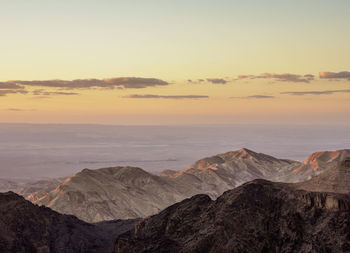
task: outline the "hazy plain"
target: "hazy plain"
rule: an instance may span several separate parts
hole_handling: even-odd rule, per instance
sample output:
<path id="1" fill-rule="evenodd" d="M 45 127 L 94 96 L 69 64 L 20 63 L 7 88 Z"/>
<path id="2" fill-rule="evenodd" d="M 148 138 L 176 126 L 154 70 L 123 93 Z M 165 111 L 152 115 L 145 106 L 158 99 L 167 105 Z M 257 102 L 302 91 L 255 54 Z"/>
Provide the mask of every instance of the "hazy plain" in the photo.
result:
<path id="1" fill-rule="evenodd" d="M 29 179 L 69 176 L 78 171 L 85 168 L 99 168 L 108 166 L 127 165 L 140 167 L 151 172 L 157 173 L 165 169 L 183 169 L 197 160 L 207 156 L 238 149 L 244 147 L 281 158 L 287 158 L 297 160 L 304 160 L 311 152 L 350 148 L 350 127 L 346 125 L 293 125 L 203 125 L 181 126 L 115 126 L 93 125 L 44 125 L 22 124 L 0 124 L 0 178 Z"/>

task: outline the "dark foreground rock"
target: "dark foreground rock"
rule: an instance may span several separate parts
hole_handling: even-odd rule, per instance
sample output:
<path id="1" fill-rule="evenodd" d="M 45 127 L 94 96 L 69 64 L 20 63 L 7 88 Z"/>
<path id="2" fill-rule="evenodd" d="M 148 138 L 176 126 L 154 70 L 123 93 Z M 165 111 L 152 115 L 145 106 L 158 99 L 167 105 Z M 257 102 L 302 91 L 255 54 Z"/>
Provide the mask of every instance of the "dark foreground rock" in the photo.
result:
<path id="1" fill-rule="evenodd" d="M 127 231 L 134 226 L 136 220 L 113 221 L 91 224 L 81 221 L 74 216 L 64 215 L 58 213 L 48 208 L 34 205 L 20 196 L 12 192 L 0 193 L 0 253 L 30 253 L 34 252 L 43 253 L 49 252 L 52 253 L 80 253 L 96 252 L 100 253 L 113 251 L 115 239 L 119 234 Z"/>
<path id="2" fill-rule="evenodd" d="M 115 253 L 131 253 L 152 252 L 163 253 L 196 252 L 200 253 L 211 252 L 249 253 L 286 252 L 350 252 L 350 195 L 334 193 L 324 193 L 310 192 L 298 189 L 293 184 L 275 183 L 259 179 L 245 184 L 233 190 L 229 190 L 214 202 L 207 195 L 198 195 L 171 206 L 158 214 L 143 220 L 132 230 L 119 236 L 116 242 Z"/>

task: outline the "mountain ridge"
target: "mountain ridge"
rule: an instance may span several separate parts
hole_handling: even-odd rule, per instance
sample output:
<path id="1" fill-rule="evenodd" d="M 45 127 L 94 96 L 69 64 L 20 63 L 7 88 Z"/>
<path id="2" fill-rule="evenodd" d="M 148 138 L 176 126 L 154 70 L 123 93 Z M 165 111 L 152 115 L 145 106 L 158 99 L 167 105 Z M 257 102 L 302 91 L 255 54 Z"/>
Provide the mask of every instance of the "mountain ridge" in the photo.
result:
<path id="1" fill-rule="evenodd" d="M 325 151 L 321 151 L 312 153 L 301 165 L 293 170 L 293 174 L 292 177 L 296 178 L 292 181 L 298 181 L 298 178 L 304 177 L 306 180 L 318 175 L 329 168 L 333 167 L 339 162 L 345 158 L 350 156 L 350 149 L 341 149 L 343 150 Z"/>
<path id="2" fill-rule="evenodd" d="M 42 252 L 89 253 L 111 252 L 113 248 L 113 242 L 115 237 L 119 234 L 127 231 L 133 227 L 136 221 L 131 220 L 127 221 L 120 221 L 104 222 L 97 224 L 91 224 L 82 221 L 73 216 L 60 214 L 44 206 L 37 206 L 26 200 L 21 196 L 12 192 L 0 193 L 0 248 L 2 253 L 24 252 Z"/>
<path id="3" fill-rule="evenodd" d="M 68 178 L 55 189 L 48 193 L 41 193 L 30 195 L 28 199 L 37 204 L 47 206 L 59 212 L 74 215 L 83 220 L 90 222 L 95 222 L 106 220 L 136 218 L 152 215 L 177 202 L 197 194 L 207 194 L 214 200 L 227 190 L 232 189 L 248 181 L 260 178 L 273 181 L 288 182 L 299 181 L 305 177 L 305 173 L 300 176 L 294 170 L 304 164 L 299 162 L 286 159 L 280 159 L 244 148 L 232 151 L 201 159 L 185 169 L 178 171 L 166 171 L 157 176 L 136 167 L 124 166 L 111 167 L 94 170 L 85 169 Z M 326 167 L 330 166 L 326 163 L 322 164 Z"/>
<path id="4" fill-rule="evenodd" d="M 350 156 L 341 161 L 333 167 L 326 170 L 320 174 L 316 176 L 305 182 L 298 183 L 296 184 L 298 188 L 310 191 L 315 191 L 332 192 L 348 194 L 350 193 Z"/>
<path id="5" fill-rule="evenodd" d="M 134 229 L 118 236 L 115 246 L 115 253 L 133 252 L 186 253 L 193 252 L 214 253 L 243 252 L 247 253 L 264 252 L 348 252 L 350 248 L 350 238 L 347 234 L 350 230 L 350 195 L 319 192 L 309 192 L 295 188 L 293 184 L 272 182 L 261 179 L 256 179 L 231 190 L 227 191 L 214 201 L 206 195 L 197 195 L 170 206 L 158 214 L 142 220 Z"/>

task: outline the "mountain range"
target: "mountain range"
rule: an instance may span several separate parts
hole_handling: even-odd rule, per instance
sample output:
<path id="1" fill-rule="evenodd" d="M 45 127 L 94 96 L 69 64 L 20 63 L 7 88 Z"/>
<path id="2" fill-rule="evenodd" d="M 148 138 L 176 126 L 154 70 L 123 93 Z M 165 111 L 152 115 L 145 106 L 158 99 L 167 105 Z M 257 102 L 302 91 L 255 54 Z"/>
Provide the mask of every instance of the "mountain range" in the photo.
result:
<path id="1" fill-rule="evenodd" d="M 311 179 L 299 183 L 281 182 L 272 182 L 258 177 L 273 177 L 273 170 L 280 174 L 274 178 L 282 179 L 289 175 L 295 180 L 299 167 L 308 164 L 275 158 L 244 149 L 200 160 L 182 171 L 164 171 L 161 176 L 155 176 L 135 167 L 117 167 L 94 170 L 84 170 L 66 179 L 55 189 L 39 200 L 45 199 L 51 195 L 51 202 L 72 204 L 84 206 L 85 197 L 90 197 L 91 205 L 97 202 L 100 209 L 93 209 L 89 219 L 99 211 L 104 215 L 105 209 L 112 205 L 108 202 L 113 198 L 125 201 L 112 203 L 120 210 L 133 212 L 135 204 L 146 209 L 155 205 L 147 201 L 154 201 L 159 204 L 168 201 L 169 205 L 163 210 L 160 206 L 148 211 L 156 214 L 139 219 L 118 220 L 88 223 L 70 215 L 62 214 L 44 206 L 39 206 L 12 192 L 0 193 L 0 252 L 75 252 L 79 253 L 102 252 L 128 253 L 165 252 L 220 252 L 224 253 L 229 252 L 350 252 L 350 156 L 346 157 L 347 150 L 337 151 L 337 158 L 319 164 L 318 173 L 310 172 Z M 215 180 L 226 183 L 231 189 L 224 191 L 224 187 L 211 185 Z M 242 173 L 253 177 L 248 183 L 239 181 Z M 191 197 L 184 197 L 186 192 L 196 188 L 198 192 L 205 191 L 211 194 L 186 193 Z M 232 174 L 228 173 L 239 166 L 243 169 Z M 236 174 L 236 179 L 228 179 L 224 176 L 232 177 Z M 105 200 L 100 202 L 102 196 L 107 196 Z M 175 198 L 185 198 L 178 202 Z M 79 211 L 87 212 L 87 208 Z M 173 189 L 172 200 L 170 193 Z"/>
<path id="2" fill-rule="evenodd" d="M 336 168 L 331 168 L 326 172 L 333 177 L 327 182 L 327 177 L 318 176 L 302 184 L 276 183 L 260 179 L 253 180 L 225 193 L 214 201 L 206 195 L 198 195 L 173 205 L 156 215 L 144 219 L 133 229 L 119 236 L 116 242 L 115 253 L 157 252 L 178 253 L 196 252 L 217 253 L 231 252 L 235 253 L 268 252 L 350 252 L 350 195 L 337 193 L 344 192 L 344 188 L 328 188 L 328 186 L 338 182 L 342 186 L 347 184 L 350 170 L 350 157 L 340 163 Z M 302 190 L 300 188 L 311 188 L 317 190 L 315 182 L 321 182 L 326 183 L 327 189 L 332 189 L 333 193 L 320 191 L 314 192 Z"/>
<path id="3" fill-rule="evenodd" d="M 86 169 L 66 179 L 55 189 L 49 192 L 41 191 L 29 195 L 28 199 L 37 205 L 44 205 L 61 213 L 74 215 L 80 219 L 89 222 L 97 222 L 105 220 L 139 218 L 155 214 L 167 207 L 186 198 L 199 194 L 205 194 L 215 199 L 227 190 L 232 189 L 246 182 L 256 179 L 262 179 L 285 182 L 297 182 L 304 181 L 316 175 L 315 170 L 319 173 L 332 166 L 343 157 L 350 154 L 350 150 L 342 150 L 330 152 L 325 152 L 312 154 L 304 163 L 285 159 L 279 159 L 243 148 L 239 150 L 217 155 L 199 160 L 192 165 L 180 171 L 164 171 L 157 176 L 135 167 L 115 167 L 92 170 Z"/>

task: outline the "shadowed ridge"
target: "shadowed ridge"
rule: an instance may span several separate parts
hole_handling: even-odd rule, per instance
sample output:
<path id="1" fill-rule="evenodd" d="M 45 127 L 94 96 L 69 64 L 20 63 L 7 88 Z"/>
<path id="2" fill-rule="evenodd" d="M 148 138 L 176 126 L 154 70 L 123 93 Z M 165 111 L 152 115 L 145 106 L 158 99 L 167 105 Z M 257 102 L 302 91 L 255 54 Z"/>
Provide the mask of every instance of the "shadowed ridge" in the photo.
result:
<path id="1" fill-rule="evenodd" d="M 110 223 L 92 224 L 86 223 L 73 216 L 60 214 L 46 207 L 40 207 L 31 203 L 20 196 L 12 192 L 0 193 L 0 249 L 1 253 L 25 252 L 54 252 L 77 253 L 110 252 L 113 248 L 115 236 L 132 228 L 136 221 L 114 221 Z"/>
<path id="2" fill-rule="evenodd" d="M 134 252 L 157 252 L 161 253 L 192 252 L 214 253 L 243 252 L 251 253 L 260 252 L 346 252 L 350 250 L 350 241 L 348 234 L 350 227 L 350 196 L 341 194 L 317 193 L 304 191 L 295 189 L 291 184 L 270 182 L 262 179 L 257 179 L 242 185 L 232 190 L 227 191 L 214 201 L 203 195 L 198 195 L 171 206 L 158 214 L 141 221 L 135 229 L 119 236 L 116 241 L 115 253 Z"/>

